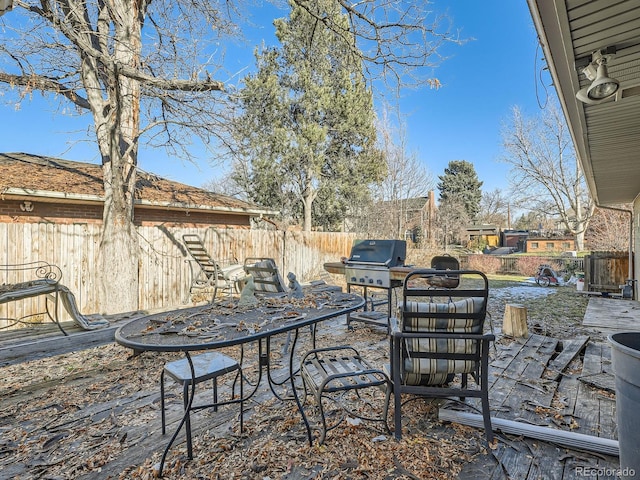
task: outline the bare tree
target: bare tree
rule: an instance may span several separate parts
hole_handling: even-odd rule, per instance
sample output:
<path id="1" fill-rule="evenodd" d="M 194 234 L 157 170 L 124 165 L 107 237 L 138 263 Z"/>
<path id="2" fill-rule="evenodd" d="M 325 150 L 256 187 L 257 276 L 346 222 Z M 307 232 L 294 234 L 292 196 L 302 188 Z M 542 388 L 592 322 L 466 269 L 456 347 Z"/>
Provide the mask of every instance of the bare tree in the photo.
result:
<path id="1" fill-rule="evenodd" d="M 631 206 L 621 207 L 626 211 L 603 208 L 596 208 L 585 235 L 585 240 L 590 250 L 613 251 L 623 251 L 628 250 L 629 246 L 630 225 L 631 217 L 630 219 Z"/>
<path id="2" fill-rule="evenodd" d="M 100 249 L 101 260 L 95 272 L 101 285 L 101 310 L 108 313 L 138 309 L 138 242 L 134 222 L 134 201 L 136 194 L 136 172 L 140 142 L 145 141 L 152 146 L 165 148 L 171 154 L 189 158 L 192 139 L 197 135 L 207 144 L 215 140 L 225 142 L 225 98 L 225 79 L 220 71 L 223 59 L 221 46 L 240 34 L 236 24 L 242 0 L 235 3 L 222 0 L 14 0 L 13 10 L 0 18 L 0 27 L 5 32 L 0 49 L 0 84 L 6 92 L 16 89 L 17 103 L 28 99 L 31 92 L 40 91 L 59 101 L 62 112 L 69 103 L 78 113 L 92 115 L 96 145 L 102 160 L 105 198 Z M 437 49 L 444 42 L 457 40 L 454 35 L 440 25 L 441 18 L 430 19 L 424 2 L 407 2 L 400 10 L 397 3 L 378 0 L 355 2 L 337 0 L 351 21 L 346 28 L 315 12 L 317 27 L 342 32 L 369 65 L 371 76 L 388 78 L 398 89 L 404 82 L 434 85 L 438 82 L 424 75 L 435 62 Z M 304 7 L 309 7 L 309 0 L 291 0 Z"/>
<path id="3" fill-rule="evenodd" d="M 506 153 L 503 160 L 512 166 L 510 173 L 512 193 L 531 209 L 545 215 L 559 217 L 566 229 L 574 235 L 578 250 L 584 250 L 584 236 L 595 206 L 589 195 L 583 174 L 577 161 L 569 131 L 559 110 L 554 104 L 549 104 L 538 118 L 525 118 L 519 108 L 513 108 L 511 123 L 503 132 L 503 143 Z"/>
<path id="4" fill-rule="evenodd" d="M 495 189 L 488 192 L 482 192 L 482 195 L 480 203 L 480 211 L 478 215 L 478 222 L 486 224 L 492 224 L 501 227 L 505 226 L 510 228 L 509 223 L 510 208 L 508 199 L 500 189 Z"/>
<path id="5" fill-rule="evenodd" d="M 210 79 L 213 68 L 205 55 L 211 48 L 211 42 L 194 43 L 193 38 L 208 38 L 215 42 L 233 30 L 228 16 L 221 16 L 215 2 L 196 0 L 192 2 L 170 2 L 165 0 L 133 2 L 126 0 L 99 1 L 61 0 L 26 1 L 15 0 L 13 12 L 2 17 L 3 28 L 11 33 L 3 38 L 0 59 L 0 81 L 6 89 L 19 88 L 19 101 L 28 98 L 27 92 L 39 90 L 60 101 L 60 110 L 69 110 L 64 104 L 70 102 L 79 113 L 92 115 L 97 149 L 102 159 L 105 197 L 99 263 L 94 272 L 100 284 L 100 309 L 106 313 L 138 309 L 138 240 L 133 220 L 137 177 L 136 173 L 139 142 L 144 134 L 151 146 L 164 146 L 171 152 L 189 157 L 188 141 L 195 133 L 207 141 L 221 120 L 211 92 L 223 90 L 223 82 Z"/>
<path id="6" fill-rule="evenodd" d="M 451 243 L 461 243 L 465 237 L 466 233 L 466 228 L 471 222 L 468 212 L 463 202 L 456 199 L 448 199 L 440 202 L 438 213 L 438 225 L 441 231 L 443 241 L 443 245 L 445 252 Z"/>
<path id="7" fill-rule="evenodd" d="M 384 108 L 377 127 L 379 147 L 387 164 L 387 175 L 378 186 L 374 186 L 372 211 L 368 214 L 375 216 L 374 229 L 373 235 L 394 238 L 403 238 L 406 226 L 415 223 L 416 207 L 421 207 L 420 199 L 427 199 L 430 191 L 435 187 L 433 177 L 426 168 L 419 160 L 416 152 L 409 152 L 407 143 L 406 126 L 402 121 L 397 111 L 394 119 L 388 108 Z"/>

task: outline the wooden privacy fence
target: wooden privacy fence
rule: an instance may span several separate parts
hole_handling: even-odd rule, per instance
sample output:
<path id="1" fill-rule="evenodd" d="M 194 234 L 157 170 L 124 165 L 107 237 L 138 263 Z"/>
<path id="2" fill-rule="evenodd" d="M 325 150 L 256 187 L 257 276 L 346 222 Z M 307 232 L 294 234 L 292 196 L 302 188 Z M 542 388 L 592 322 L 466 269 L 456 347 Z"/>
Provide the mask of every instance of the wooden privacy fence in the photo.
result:
<path id="1" fill-rule="evenodd" d="M 625 284 L 626 280 L 630 278 L 629 273 L 629 254 L 626 252 L 593 252 L 585 258 L 584 270 L 585 276 L 585 282 L 589 291 L 613 292 L 620 292 L 621 286 Z"/>
<path id="2" fill-rule="evenodd" d="M 145 310 L 183 305 L 189 302 L 190 270 L 187 261 L 190 257 L 182 242 L 182 235 L 186 233 L 199 233 L 212 257 L 219 259 L 234 257 L 241 262 L 247 257 L 273 257 L 284 274 L 292 270 L 302 282 L 315 278 L 323 271 L 323 263 L 337 260 L 342 256 L 348 256 L 353 241 L 359 235 L 348 233 L 291 232 L 256 230 L 204 228 L 182 228 L 158 226 L 142 226 L 138 229 L 140 250 L 139 267 L 139 308 Z M 84 314 L 99 313 L 97 301 L 97 273 L 100 226 L 89 224 L 64 224 L 34 223 L 30 224 L 0 224 L 0 250 L 0 264 L 14 264 L 42 260 L 58 265 L 63 273 L 61 283 L 69 288 L 76 298 L 80 311 Z M 32 312 L 41 311 L 43 297 L 0 305 L 0 318 L 20 318 Z M 31 280 L 27 278 L 0 278 L 0 284 Z M 66 312 L 61 311 L 62 320 L 68 320 Z M 4 325 L 0 319 L 0 328 Z"/>

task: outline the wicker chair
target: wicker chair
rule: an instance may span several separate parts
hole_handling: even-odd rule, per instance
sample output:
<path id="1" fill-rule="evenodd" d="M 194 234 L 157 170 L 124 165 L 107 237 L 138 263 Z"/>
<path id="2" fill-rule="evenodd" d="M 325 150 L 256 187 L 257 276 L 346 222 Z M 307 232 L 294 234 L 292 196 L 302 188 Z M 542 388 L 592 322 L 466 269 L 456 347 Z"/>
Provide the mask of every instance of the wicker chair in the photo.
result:
<path id="1" fill-rule="evenodd" d="M 399 318 L 392 327 L 391 346 L 391 377 L 395 403 L 394 412 L 395 438 L 400 439 L 402 431 L 401 419 L 402 394 L 441 398 L 459 397 L 462 402 L 467 397 L 480 398 L 487 442 L 493 442 L 488 395 L 488 356 L 490 342 L 495 339 L 493 335 L 483 333 L 488 297 L 488 280 L 482 272 L 467 270 L 415 270 L 406 277 L 403 289 L 403 301 L 399 308 Z M 459 384 L 452 382 L 456 376 L 462 377 Z M 469 376 L 474 380 L 474 386 L 468 384 Z"/>

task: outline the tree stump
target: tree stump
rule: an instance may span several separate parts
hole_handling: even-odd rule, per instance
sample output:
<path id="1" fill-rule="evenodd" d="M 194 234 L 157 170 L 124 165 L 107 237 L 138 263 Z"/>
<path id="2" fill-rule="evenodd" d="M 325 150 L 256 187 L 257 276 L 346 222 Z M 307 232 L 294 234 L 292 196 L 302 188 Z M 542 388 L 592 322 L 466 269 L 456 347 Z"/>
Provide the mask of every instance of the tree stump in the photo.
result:
<path id="1" fill-rule="evenodd" d="M 503 321 L 503 334 L 517 338 L 524 338 L 528 337 L 527 318 L 527 311 L 525 306 L 521 304 L 507 304 L 505 307 L 505 311 Z"/>

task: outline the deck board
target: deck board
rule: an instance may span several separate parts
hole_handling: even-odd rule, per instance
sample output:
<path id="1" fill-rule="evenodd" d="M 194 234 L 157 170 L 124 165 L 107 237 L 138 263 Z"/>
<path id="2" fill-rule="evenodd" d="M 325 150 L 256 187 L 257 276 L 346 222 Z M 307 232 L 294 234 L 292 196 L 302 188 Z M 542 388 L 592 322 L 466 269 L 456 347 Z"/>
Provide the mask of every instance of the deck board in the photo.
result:
<path id="1" fill-rule="evenodd" d="M 632 300 L 625 300 L 593 297 L 589 299 L 583 322 L 583 326 L 592 327 L 604 333 L 612 333 L 622 331 L 640 331 L 640 302 Z"/>
<path id="2" fill-rule="evenodd" d="M 530 335 L 526 341 L 515 341 L 509 345 L 503 345 L 496 359 L 491 363 L 492 381 L 490 392 L 490 403 L 493 416 L 506 419 L 615 439 L 615 401 L 608 397 L 599 395 L 595 389 L 577 380 L 579 376 L 591 373 L 598 373 L 610 369 L 610 347 L 605 343 L 593 343 L 582 337 L 569 341 L 562 341 L 538 335 Z M 597 455 L 592 452 L 579 452 L 545 442 L 522 438 L 514 439 L 508 435 L 491 454 L 486 454 L 464 468 L 458 479 L 468 480 L 481 478 L 523 480 L 542 478 L 553 480 L 574 480 L 585 477 L 579 474 L 581 467 L 600 467 L 614 469 L 618 466 L 618 458 Z M 581 363 L 581 369 L 572 371 L 576 362 Z"/>

